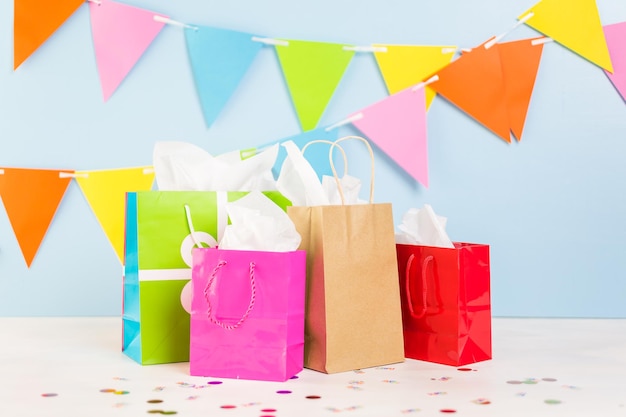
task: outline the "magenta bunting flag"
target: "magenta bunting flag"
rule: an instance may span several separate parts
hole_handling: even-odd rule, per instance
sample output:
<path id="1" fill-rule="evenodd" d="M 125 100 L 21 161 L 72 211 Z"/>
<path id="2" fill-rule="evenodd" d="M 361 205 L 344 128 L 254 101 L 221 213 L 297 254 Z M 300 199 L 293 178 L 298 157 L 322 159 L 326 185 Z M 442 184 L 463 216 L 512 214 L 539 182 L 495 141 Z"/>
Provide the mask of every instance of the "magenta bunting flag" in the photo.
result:
<path id="1" fill-rule="evenodd" d="M 89 2 L 92 33 L 95 54 L 104 100 L 108 100 L 164 26 L 164 22 L 154 21 L 155 13 L 150 11 L 107 0 L 101 0 L 97 3 Z"/>
<path id="2" fill-rule="evenodd" d="M 604 32 L 613 66 L 613 73 L 604 70 L 606 74 L 624 100 L 626 100 L 626 22 L 613 24 L 604 26 Z"/>
<path id="3" fill-rule="evenodd" d="M 410 87 L 386 98 L 350 116 L 353 125 L 372 141 L 403 169 L 416 180 L 428 188 L 428 164 L 427 141 L 426 108 L 425 88 Z"/>

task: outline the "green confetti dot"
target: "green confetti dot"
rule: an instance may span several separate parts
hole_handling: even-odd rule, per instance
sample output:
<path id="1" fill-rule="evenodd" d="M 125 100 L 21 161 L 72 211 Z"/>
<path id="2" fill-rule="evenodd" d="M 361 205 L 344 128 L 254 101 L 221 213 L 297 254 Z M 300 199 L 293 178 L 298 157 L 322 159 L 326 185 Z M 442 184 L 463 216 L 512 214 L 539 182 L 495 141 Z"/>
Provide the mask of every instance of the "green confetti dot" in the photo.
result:
<path id="1" fill-rule="evenodd" d="M 556 399 L 547 399 L 544 401 L 546 404 L 553 405 L 561 404 L 561 401 Z"/>

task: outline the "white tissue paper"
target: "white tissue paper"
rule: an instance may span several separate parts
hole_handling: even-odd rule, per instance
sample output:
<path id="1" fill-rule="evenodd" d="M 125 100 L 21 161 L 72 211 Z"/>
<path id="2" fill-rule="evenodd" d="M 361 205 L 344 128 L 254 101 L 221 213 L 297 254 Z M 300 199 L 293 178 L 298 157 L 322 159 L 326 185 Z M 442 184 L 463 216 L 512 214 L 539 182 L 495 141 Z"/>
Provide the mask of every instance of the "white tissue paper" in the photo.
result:
<path id="1" fill-rule="evenodd" d="M 344 205 L 363 204 L 368 202 L 360 199 L 359 200 L 359 195 L 361 188 L 361 181 L 357 178 L 346 174 L 339 180 L 344 196 Z M 335 178 L 330 176 L 322 176 L 322 187 L 330 205 L 341 205 L 342 203 L 341 196 Z"/>
<path id="2" fill-rule="evenodd" d="M 301 241 L 301 237 L 297 231 L 293 222 L 281 208 L 259 191 L 254 191 L 239 199 L 225 206 L 231 222 L 225 229 L 223 236 L 218 245 L 219 249 L 284 252 L 297 250 Z"/>
<path id="3" fill-rule="evenodd" d="M 331 176 L 323 176 L 321 182 L 312 166 L 306 159 L 296 144 L 292 141 L 287 141 L 281 144 L 286 149 L 287 153 L 276 182 L 276 187 L 284 196 L 290 200 L 293 206 L 308 206 L 337 205 L 342 204 L 335 178 Z M 364 203 L 357 198 L 361 187 L 360 179 L 345 174 L 340 180 L 345 200 L 344 205 Z"/>
<path id="4" fill-rule="evenodd" d="M 155 144 L 153 152 L 153 163 L 157 185 L 159 191 L 250 191 L 254 190 L 265 191 L 276 190 L 276 184 L 271 170 L 275 163 L 278 153 L 278 143 L 251 157 L 243 160 L 239 156 L 239 150 L 215 157 L 196 145 L 184 142 L 170 141 L 162 141 Z"/>
<path id="5" fill-rule="evenodd" d="M 447 219 L 444 217 L 436 215 L 434 211 L 430 205 L 425 204 L 422 209 L 411 208 L 403 216 L 402 223 L 398 227 L 400 232 L 396 234 L 396 243 L 405 244 L 410 244 L 439 247 L 455 248 L 445 231 Z"/>

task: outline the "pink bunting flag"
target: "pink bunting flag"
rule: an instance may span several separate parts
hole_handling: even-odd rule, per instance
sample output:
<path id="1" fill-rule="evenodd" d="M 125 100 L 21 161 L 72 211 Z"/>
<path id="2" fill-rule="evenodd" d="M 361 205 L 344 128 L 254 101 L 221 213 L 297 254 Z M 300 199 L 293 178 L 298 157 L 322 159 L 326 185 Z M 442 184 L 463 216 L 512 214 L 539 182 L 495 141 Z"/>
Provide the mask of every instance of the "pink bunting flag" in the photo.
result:
<path id="1" fill-rule="evenodd" d="M 424 186 L 428 188 L 428 165 L 427 142 L 426 108 L 425 89 L 421 86 L 408 88 L 386 98 L 350 116 L 353 125 L 372 141 L 403 169 Z"/>
<path id="2" fill-rule="evenodd" d="M 92 32 L 96 59 L 104 100 L 108 100 L 164 26 L 163 22 L 155 21 L 155 13 L 150 11 L 106 0 L 101 0 L 97 3 L 89 2 Z"/>
<path id="3" fill-rule="evenodd" d="M 613 66 L 613 74 L 606 70 L 604 70 L 608 77 L 625 101 L 626 99 L 626 22 L 613 24 L 604 26 L 604 32 Z"/>

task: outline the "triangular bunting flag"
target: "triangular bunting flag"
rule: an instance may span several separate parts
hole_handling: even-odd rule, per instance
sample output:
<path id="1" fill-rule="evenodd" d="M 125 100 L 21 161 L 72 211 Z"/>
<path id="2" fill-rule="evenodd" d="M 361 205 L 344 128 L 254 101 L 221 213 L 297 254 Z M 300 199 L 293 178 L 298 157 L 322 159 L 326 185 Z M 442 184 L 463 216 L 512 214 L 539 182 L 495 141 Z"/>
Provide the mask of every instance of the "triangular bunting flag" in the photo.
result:
<path id="1" fill-rule="evenodd" d="M 207 127 L 212 124 L 237 87 L 263 45 L 252 40 L 252 35 L 246 33 L 223 29 L 199 26 L 185 29 L 185 36 L 189 58 L 204 116 Z"/>
<path id="2" fill-rule="evenodd" d="M 318 175 L 320 179 L 324 175 L 333 176 L 329 161 L 329 145 L 319 144 L 314 144 L 306 148 L 305 157 Z M 319 128 L 279 140 L 268 144 L 263 147 L 270 146 L 276 143 L 280 143 L 291 140 L 301 149 L 308 143 L 315 140 L 321 140 L 334 141 L 338 139 L 339 129 L 333 129 L 328 131 L 324 128 Z M 281 168 L 287 155 L 285 148 L 281 146 L 273 169 L 273 173 L 277 178 Z"/>
<path id="3" fill-rule="evenodd" d="M 626 100 L 626 22 L 622 22 L 620 23 L 604 26 L 604 31 L 608 46 L 613 66 L 613 72 L 612 74 L 605 70 L 605 72 L 613 84 L 624 100 Z"/>
<path id="4" fill-rule="evenodd" d="M 16 69 L 38 48 L 84 3 L 84 0 L 60 0 L 50 1 L 28 0 L 14 0 L 14 69 Z"/>
<path id="5" fill-rule="evenodd" d="M 121 263 L 123 263 L 124 253 L 124 228 L 126 192 L 145 191 L 152 189 L 154 178 L 154 170 L 150 167 L 137 167 L 132 168 L 92 171 L 80 171 L 75 174 L 77 183 L 115 251 Z"/>
<path id="6" fill-rule="evenodd" d="M 409 88 L 388 97 L 364 109 L 350 117 L 354 126 L 370 139 L 403 169 L 424 186 L 428 188 L 428 159 L 425 93 L 424 87 L 416 88 Z"/>
<path id="7" fill-rule="evenodd" d="M 164 23 L 154 20 L 155 13 L 150 11 L 107 0 L 101 0 L 89 3 L 92 34 L 96 59 L 104 100 L 108 100 L 164 26 Z"/>
<path id="8" fill-rule="evenodd" d="M 593 63 L 608 71 L 613 72 L 612 65 L 595 0 L 542 0 L 518 17 L 520 20 L 526 17 L 530 12 L 534 14 L 525 21 L 526 24 L 559 43 Z"/>
<path id="9" fill-rule="evenodd" d="M 393 94 L 424 81 L 431 75 L 449 64 L 455 56 L 456 46 L 423 46 L 401 45 L 381 45 L 372 46 L 385 48 L 386 52 L 374 52 L 378 66 L 386 84 L 389 94 Z M 437 93 L 426 85 L 426 105 L 428 109 Z"/>
<path id="10" fill-rule="evenodd" d="M 515 138 L 519 141 L 521 140 L 527 113 L 535 82 L 543 50 L 543 43 L 539 43 L 533 46 L 533 39 L 526 39 L 524 40 L 514 41 L 497 44 L 504 77 L 506 104 L 510 127 Z"/>
<path id="11" fill-rule="evenodd" d="M 498 47 L 487 48 L 481 45 L 463 54 L 457 59 L 437 73 L 439 79 L 429 85 L 437 92 L 507 142 L 510 142 L 510 129 L 506 104 L 504 78 Z"/>
<path id="12" fill-rule="evenodd" d="M 277 54 L 303 131 L 311 130 L 316 127 L 324 111 L 354 54 L 354 51 L 344 50 L 344 45 L 340 44 L 305 41 L 289 40 L 287 45 L 276 45 Z"/>
<path id="13" fill-rule="evenodd" d="M 54 170 L 3 168 L 0 171 L 0 195 L 9 219 L 27 265 L 30 266 L 43 240 L 71 180 L 71 175 L 63 176 L 61 172 L 72 174 L 71 170 L 64 171 Z"/>

